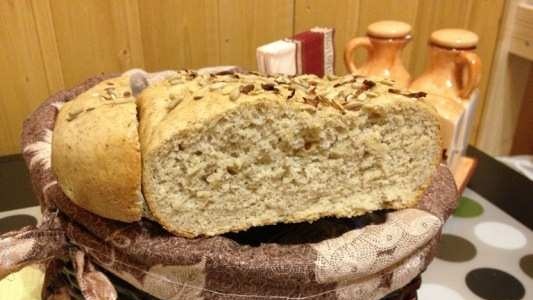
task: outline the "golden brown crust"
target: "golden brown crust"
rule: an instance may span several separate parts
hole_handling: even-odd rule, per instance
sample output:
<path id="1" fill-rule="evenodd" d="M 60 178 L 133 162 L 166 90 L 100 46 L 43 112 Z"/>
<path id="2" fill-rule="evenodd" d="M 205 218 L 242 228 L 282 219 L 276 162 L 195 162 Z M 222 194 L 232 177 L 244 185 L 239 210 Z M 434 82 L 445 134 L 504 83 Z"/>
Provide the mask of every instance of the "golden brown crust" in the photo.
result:
<path id="1" fill-rule="evenodd" d="M 59 112 L 55 126 L 52 145 L 52 167 L 60 185 L 67 196 L 76 204 L 94 213 L 107 218 L 128 222 L 136 221 L 141 218 L 143 205 L 140 200 L 141 170 L 141 162 L 136 105 L 130 91 L 128 77 L 119 77 L 104 81 L 64 105 Z"/>

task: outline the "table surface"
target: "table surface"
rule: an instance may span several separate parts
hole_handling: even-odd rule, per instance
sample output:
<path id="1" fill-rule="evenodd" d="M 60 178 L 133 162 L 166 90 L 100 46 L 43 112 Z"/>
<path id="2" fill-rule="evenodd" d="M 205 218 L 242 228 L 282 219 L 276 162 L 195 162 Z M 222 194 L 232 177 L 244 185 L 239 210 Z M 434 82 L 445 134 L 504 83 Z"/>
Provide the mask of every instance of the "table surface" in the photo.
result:
<path id="1" fill-rule="evenodd" d="M 478 159 L 477 169 L 460 200 L 458 209 L 445 225 L 437 257 L 422 276 L 423 282 L 418 299 L 445 300 L 475 299 L 504 300 L 533 299 L 533 182 L 489 156 L 473 147 L 468 147 L 467 155 Z M 40 211 L 33 194 L 26 167 L 20 155 L 0 157 L 0 234 L 30 224 L 37 224 L 40 220 Z M 29 267 L 0 281 L 0 299 L 39 299 L 42 271 L 36 267 Z"/>

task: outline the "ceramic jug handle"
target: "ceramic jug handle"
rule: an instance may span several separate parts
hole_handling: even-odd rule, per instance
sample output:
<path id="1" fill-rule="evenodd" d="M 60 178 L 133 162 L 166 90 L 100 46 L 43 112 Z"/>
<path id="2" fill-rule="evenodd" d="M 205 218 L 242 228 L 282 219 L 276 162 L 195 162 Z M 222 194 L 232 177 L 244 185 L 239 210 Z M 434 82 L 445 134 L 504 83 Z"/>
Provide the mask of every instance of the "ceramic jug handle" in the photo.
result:
<path id="1" fill-rule="evenodd" d="M 467 75 L 466 82 L 463 87 L 459 92 L 459 96 L 464 99 L 468 99 L 472 93 L 479 85 L 481 77 L 481 61 L 478 55 L 472 52 L 468 52 L 464 51 L 466 52 L 461 52 L 460 57 L 461 62 L 464 64 Z"/>
<path id="2" fill-rule="evenodd" d="M 372 47 L 372 45 L 369 38 L 367 37 L 358 37 L 351 40 L 346 44 L 344 54 L 344 59 L 345 65 L 349 72 L 352 73 L 357 73 L 357 68 L 353 60 L 353 52 L 359 47 L 363 47 L 367 49 L 368 52 Z"/>

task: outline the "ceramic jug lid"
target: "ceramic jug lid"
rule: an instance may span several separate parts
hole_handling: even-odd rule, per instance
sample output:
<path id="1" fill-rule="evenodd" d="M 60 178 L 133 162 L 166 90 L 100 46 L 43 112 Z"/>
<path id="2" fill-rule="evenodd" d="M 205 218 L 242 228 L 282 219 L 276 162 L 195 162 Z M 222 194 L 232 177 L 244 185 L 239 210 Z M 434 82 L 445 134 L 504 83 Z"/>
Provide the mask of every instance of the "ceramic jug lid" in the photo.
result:
<path id="1" fill-rule="evenodd" d="M 403 22 L 390 20 L 385 20 L 370 24 L 367 29 L 367 34 L 373 37 L 384 38 L 399 38 L 407 36 L 411 31 L 411 26 L 408 24 Z"/>
<path id="2" fill-rule="evenodd" d="M 435 45 L 444 47 L 449 48 L 459 49 L 472 48 L 476 46 L 479 40 L 478 35 L 473 32 L 467 30 L 461 29 L 443 29 L 435 31 L 431 34 L 430 41 Z"/>

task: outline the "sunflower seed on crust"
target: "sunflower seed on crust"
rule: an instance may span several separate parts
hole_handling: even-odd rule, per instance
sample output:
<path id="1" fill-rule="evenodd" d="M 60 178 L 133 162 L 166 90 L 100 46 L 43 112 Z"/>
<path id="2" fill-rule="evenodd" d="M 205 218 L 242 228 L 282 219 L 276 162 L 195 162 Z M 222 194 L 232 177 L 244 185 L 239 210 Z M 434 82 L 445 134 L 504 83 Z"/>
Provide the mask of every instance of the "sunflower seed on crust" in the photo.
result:
<path id="1" fill-rule="evenodd" d="M 222 89 L 225 85 L 225 84 L 221 82 L 216 82 L 218 83 L 215 83 L 209 86 L 209 91 L 214 91 Z"/>
<path id="2" fill-rule="evenodd" d="M 232 90 L 232 91 L 229 95 L 229 99 L 232 101 L 236 101 L 240 96 L 240 89 L 241 88 L 237 87 Z"/>
<path id="3" fill-rule="evenodd" d="M 75 109 L 68 113 L 67 119 L 66 120 L 70 122 L 71 121 L 77 118 L 83 111 L 82 107 L 77 109 Z"/>
<path id="4" fill-rule="evenodd" d="M 181 97 L 179 98 L 175 98 L 167 104 L 167 110 L 170 111 L 172 110 L 178 105 L 182 102 L 183 98 Z"/>
<path id="5" fill-rule="evenodd" d="M 252 84 L 247 84 L 247 85 L 240 87 L 239 91 L 244 94 L 247 94 L 254 90 L 255 86 Z"/>
<path id="6" fill-rule="evenodd" d="M 344 109 L 348 110 L 355 111 L 360 109 L 362 105 L 362 103 L 358 102 L 350 102 L 345 105 L 344 104 Z"/>

